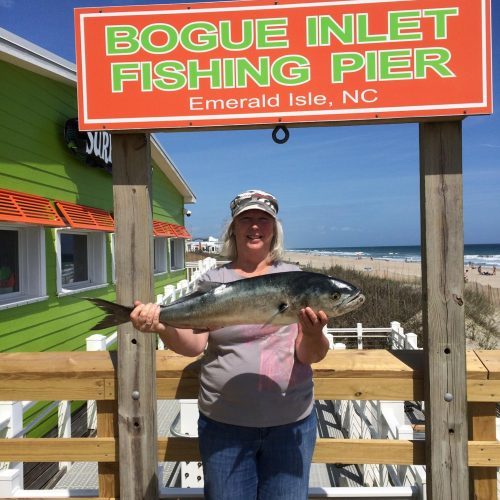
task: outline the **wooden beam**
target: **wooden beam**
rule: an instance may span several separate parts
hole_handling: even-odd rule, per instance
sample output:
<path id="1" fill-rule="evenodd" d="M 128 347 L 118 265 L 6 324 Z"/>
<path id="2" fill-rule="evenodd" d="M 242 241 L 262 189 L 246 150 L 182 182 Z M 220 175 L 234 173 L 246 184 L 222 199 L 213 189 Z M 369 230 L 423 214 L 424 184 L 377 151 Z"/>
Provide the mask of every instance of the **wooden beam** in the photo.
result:
<path id="1" fill-rule="evenodd" d="M 496 441 L 496 401 L 489 403 L 469 403 L 469 439 L 476 441 Z M 470 493 L 470 498 L 474 499 L 489 500 L 497 500 L 497 467 L 472 467 L 469 469 Z"/>
<path id="2" fill-rule="evenodd" d="M 0 400 L 115 400 L 118 393 L 116 376 L 117 352 L 94 352 L 0 353 Z M 324 360 L 312 366 L 317 399 L 379 400 L 424 400 L 423 379 L 424 354 L 421 350 L 401 351 L 371 350 L 333 351 L 328 352 Z M 184 356 L 172 355 L 171 351 L 156 351 L 156 390 L 158 399 L 169 399 L 196 398 L 199 390 L 199 361 Z M 496 402 L 500 400 L 500 350 L 494 351 L 466 351 L 467 381 L 467 398 L 469 402 Z"/>
<path id="3" fill-rule="evenodd" d="M 98 462 L 98 483 L 99 495 L 103 497 L 114 498 L 119 496 L 120 487 L 119 476 L 119 467 L 117 461 L 113 462 Z M 97 437 L 113 437 L 118 436 L 117 407 L 117 402 L 116 401 L 97 401 Z"/>
<path id="4" fill-rule="evenodd" d="M 115 438 L 98 438 L 24 438 L 0 439 L 0 460 L 7 461 L 42 462 L 69 461 L 82 461 L 106 463 L 110 465 L 116 461 L 118 456 L 118 444 Z M 322 438 L 317 440 L 313 460 L 317 463 L 390 464 L 413 465 L 425 465 L 425 441 L 417 441 L 378 439 L 350 439 Z M 154 460 L 162 461 L 192 461 L 200 459 L 198 444 L 198 439 L 181 437 L 160 437 L 157 442 L 157 455 Z M 500 466 L 500 441 L 468 441 L 469 457 L 469 466 L 487 468 Z"/>
<path id="5" fill-rule="evenodd" d="M 426 431 L 427 493 L 429 500 L 440 500 L 444 498 L 463 500 L 468 499 L 467 448 L 467 419 L 464 300 L 463 296 L 464 284 L 461 133 L 461 122 L 420 123 L 421 234 L 422 264 L 423 318 L 425 362 L 424 381 L 426 408 Z"/>
<path id="6" fill-rule="evenodd" d="M 157 462 L 156 458 L 157 424 L 155 374 L 155 362 L 156 336 L 139 332 L 129 323 L 118 327 L 118 387 L 120 470 L 120 498 L 125 499 L 141 498 L 146 500 L 158 498 Z M 117 303 L 132 305 L 135 298 L 148 303 L 153 300 L 153 268 L 152 264 L 153 246 L 151 201 L 152 185 L 152 172 L 149 134 L 112 134 L 114 215 L 116 236 L 115 245 Z"/>

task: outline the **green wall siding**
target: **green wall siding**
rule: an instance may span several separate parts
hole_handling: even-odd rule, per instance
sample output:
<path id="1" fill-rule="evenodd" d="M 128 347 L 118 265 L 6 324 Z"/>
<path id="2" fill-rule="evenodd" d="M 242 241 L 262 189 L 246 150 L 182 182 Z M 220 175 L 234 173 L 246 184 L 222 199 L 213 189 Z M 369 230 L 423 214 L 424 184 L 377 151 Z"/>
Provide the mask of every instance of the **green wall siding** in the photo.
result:
<path id="1" fill-rule="evenodd" d="M 112 176 L 104 170 L 87 166 L 73 155 L 64 142 L 64 128 L 66 120 L 77 116 L 76 87 L 52 80 L 0 60 L 0 188 L 35 194 L 54 200 L 61 200 L 113 211 Z M 69 351 L 85 350 L 85 339 L 94 332 L 89 330 L 103 315 L 100 310 L 81 297 L 90 296 L 115 300 L 115 290 L 112 279 L 111 235 L 106 236 L 106 257 L 108 285 L 102 288 L 61 297 L 56 296 L 56 270 L 55 229 L 45 228 L 46 290 L 49 299 L 34 303 L 0 310 L 0 352 Z M 173 185 L 155 165 L 153 171 L 153 219 L 183 224 L 183 198 Z M 163 292 L 163 287 L 185 278 L 185 270 L 155 276 L 154 286 L 155 295 Z M 53 412 L 30 432 L 31 437 L 42 436 L 57 424 L 57 415 Z M 41 402 L 25 413 L 25 424 L 41 412 L 49 403 Z M 97 332 L 106 335 L 116 330 L 114 328 Z M 72 408 L 76 409 L 83 402 L 72 402 Z"/>
<path id="2" fill-rule="evenodd" d="M 113 211 L 112 176 L 101 169 L 87 166 L 73 155 L 64 142 L 63 133 L 66 120 L 77 116 L 76 87 L 57 82 L 4 62 L 0 62 L 0 187 L 43 196 L 52 200 L 63 200 Z M 44 351 L 48 350 L 69 351 L 85 349 L 85 338 L 94 332 L 89 332 L 90 327 L 103 315 L 96 307 L 84 300 L 81 296 L 96 296 L 114 300 L 115 292 L 112 282 L 110 235 L 107 236 L 107 275 L 109 283 L 106 287 L 59 298 L 56 294 L 56 275 L 55 230 L 46 227 L 45 239 L 47 300 L 18 307 L 0 310 L 0 351 Z M 183 224 L 183 199 L 172 184 L 158 168 L 153 167 L 153 218 Z M 184 270 L 155 277 L 155 294 L 162 293 L 164 285 L 172 284 L 185 277 Z"/>
<path id="3" fill-rule="evenodd" d="M 152 181 L 153 189 L 153 200 L 152 205 L 153 219 L 165 220 L 174 224 L 184 225 L 184 208 L 183 199 L 181 195 L 175 188 L 171 182 L 164 176 L 158 168 L 154 168 Z"/>

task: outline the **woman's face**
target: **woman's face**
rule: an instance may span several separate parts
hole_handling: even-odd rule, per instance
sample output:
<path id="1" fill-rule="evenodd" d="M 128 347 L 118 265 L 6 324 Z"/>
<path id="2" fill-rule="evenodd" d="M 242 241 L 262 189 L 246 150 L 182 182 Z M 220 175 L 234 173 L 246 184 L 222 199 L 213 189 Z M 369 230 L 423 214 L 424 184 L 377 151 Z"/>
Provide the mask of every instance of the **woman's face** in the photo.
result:
<path id="1" fill-rule="evenodd" d="M 258 251 L 269 253 L 271 247 L 271 243 L 274 235 L 274 218 L 270 215 L 263 211 L 251 209 L 244 212 L 236 217 L 233 224 L 233 229 L 236 241 L 238 253 L 249 251 L 253 252 Z"/>

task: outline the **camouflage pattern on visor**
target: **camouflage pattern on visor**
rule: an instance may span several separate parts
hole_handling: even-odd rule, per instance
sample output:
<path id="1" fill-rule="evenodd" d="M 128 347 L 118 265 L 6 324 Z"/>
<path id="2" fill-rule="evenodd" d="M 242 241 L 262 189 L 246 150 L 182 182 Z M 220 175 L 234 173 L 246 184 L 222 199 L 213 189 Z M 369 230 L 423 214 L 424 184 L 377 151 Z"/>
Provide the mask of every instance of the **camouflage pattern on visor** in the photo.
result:
<path id="1" fill-rule="evenodd" d="M 245 211 L 253 209 L 261 210 L 269 214 L 275 218 L 278 212 L 278 203 L 276 198 L 272 195 L 263 191 L 257 190 L 248 190 L 236 196 L 230 203 L 231 214 L 233 218 Z"/>

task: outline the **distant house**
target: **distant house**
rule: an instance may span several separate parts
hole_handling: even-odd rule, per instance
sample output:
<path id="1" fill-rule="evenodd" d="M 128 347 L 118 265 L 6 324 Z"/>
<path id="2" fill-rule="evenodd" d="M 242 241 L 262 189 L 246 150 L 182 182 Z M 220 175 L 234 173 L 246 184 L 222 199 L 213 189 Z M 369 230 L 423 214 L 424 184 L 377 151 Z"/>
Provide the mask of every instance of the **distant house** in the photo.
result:
<path id="1" fill-rule="evenodd" d="M 186 240 L 186 245 L 187 251 L 192 252 L 220 253 L 222 245 L 217 238 L 210 236 L 207 238 L 198 238 L 191 240 Z"/>
<path id="2" fill-rule="evenodd" d="M 83 350 L 91 327 L 103 314 L 82 297 L 90 296 L 115 299 L 114 266 L 114 233 L 112 182 L 112 156 L 110 135 L 104 132 L 82 134 L 78 132 L 76 120 L 77 114 L 76 79 L 74 65 L 7 31 L 0 29 L 0 329 L 0 350 L 4 352 L 53 350 L 66 351 Z M 154 223 L 154 284 L 156 293 L 162 292 L 164 286 L 185 278 L 185 240 L 191 237 L 184 226 L 185 204 L 196 202 L 195 196 L 170 158 L 153 136 L 151 141 L 152 175 L 152 216 Z"/>

